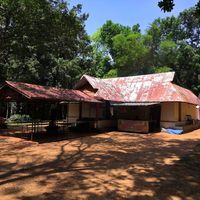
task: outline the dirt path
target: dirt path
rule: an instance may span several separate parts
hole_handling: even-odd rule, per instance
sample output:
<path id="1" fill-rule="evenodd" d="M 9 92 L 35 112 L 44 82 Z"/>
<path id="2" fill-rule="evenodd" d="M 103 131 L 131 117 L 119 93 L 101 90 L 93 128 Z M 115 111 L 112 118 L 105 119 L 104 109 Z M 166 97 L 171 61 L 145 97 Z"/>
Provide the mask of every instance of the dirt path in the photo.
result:
<path id="1" fill-rule="evenodd" d="M 0 136 L 0 199 L 41 200 L 46 199 L 50 200 L 87 199 L 95 200 L 112 199 L 138 199 L 142 200 L 157 199 L 167 200 L 172 199 L 196 200 L 200 199 L 200 146 L 200 129 L 190 133 L 179 136 L 164 133 L 148 134 L 140 134 L 117 132 L 112 132 L 71 140 L 66 140 L 58 142 L 52 142 L 40 144 L 16 138 Z"/>

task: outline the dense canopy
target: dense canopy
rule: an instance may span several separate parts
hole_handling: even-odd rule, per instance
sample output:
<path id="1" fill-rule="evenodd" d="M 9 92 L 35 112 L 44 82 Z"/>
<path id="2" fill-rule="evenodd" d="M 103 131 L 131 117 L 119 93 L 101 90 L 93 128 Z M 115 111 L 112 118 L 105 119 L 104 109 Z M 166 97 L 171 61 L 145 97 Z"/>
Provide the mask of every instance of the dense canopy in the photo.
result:
<path id="1" fill-rule="evenodd" d="M 146 74 L 150 73 L 176 71 L 176 83 L 191 90 L 198 95 L 200 92 L 200 42 L 200 20 L 197 14 L 197 6 L 181 12 L 177 17 L 169 17 L 156 19 L 147 27 L 146 31 L 142 32 L 139 24 L 135 24 L 131 27 L 116 23 L 109 20 L 90 38 L 87 34 L 85 28 L 85 22 L 90 15 L 82 13 L 82 5 L 69 6 L 70 1 L 54 0 L 0 0 L 0 83 L 6 80 L 26 82 L 52 86 L 60 86 L 71 89 L 83 74 L 88 74 L 102 78 Z M 159 2 L 170 3 L 175 4 L 175 1 L 164 1 Z"/>

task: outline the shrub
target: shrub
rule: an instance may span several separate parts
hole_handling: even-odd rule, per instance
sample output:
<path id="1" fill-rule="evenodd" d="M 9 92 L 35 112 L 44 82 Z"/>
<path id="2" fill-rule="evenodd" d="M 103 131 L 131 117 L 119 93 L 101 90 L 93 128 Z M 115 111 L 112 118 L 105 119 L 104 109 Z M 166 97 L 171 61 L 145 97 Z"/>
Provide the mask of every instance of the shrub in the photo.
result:
<path id="1" fill-rule="evenodd" d="M 8 122 L 22 122 L 20 123 L 25 122 L 30 122 L 31 121 L 31 117 L 28 115 L 15 114 L 11 116 L 7 121 Z"/>

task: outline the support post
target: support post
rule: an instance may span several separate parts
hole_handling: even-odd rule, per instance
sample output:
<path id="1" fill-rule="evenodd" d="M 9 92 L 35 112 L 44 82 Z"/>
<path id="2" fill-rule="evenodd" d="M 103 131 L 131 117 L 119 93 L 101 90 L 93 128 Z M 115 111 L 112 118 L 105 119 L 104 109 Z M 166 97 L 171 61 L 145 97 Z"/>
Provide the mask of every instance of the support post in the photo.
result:
<path id="1" fill-rule="evenodd" d="M 82 102 L 79 102 L 79 118 L 81 121 L 82 117 Z"/>
<path id="2" fill-rule="evenodd" d="M 179 121 L 181 121 L 181 115 L 182 111 L 181 106 L 181 102 L 179 102 L 178 105 L 179 118 Z"/>
<path id="3" fill-rule="evenodd" d="M 98 126 L 99 114 L 99 105 L 100 104 L 96 103 L 96 127 L 98 130 Z"/>

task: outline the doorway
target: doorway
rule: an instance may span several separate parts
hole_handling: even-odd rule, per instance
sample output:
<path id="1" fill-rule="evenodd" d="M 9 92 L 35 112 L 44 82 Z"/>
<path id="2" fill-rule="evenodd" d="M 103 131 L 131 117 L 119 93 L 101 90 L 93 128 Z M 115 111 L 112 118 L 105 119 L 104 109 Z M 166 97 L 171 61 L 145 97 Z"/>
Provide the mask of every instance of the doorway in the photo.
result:
<path id="1" fill-rule="evenodd" d="M 150 111 L 150 121 L 149 128 L 150 132 L 153 132 L 160 131 L 161 127 L 160 127 L 161 111 L 161 106 L 160 104 L 156 104 L 156 105 L 151 106 Z"/>

